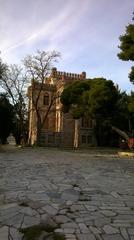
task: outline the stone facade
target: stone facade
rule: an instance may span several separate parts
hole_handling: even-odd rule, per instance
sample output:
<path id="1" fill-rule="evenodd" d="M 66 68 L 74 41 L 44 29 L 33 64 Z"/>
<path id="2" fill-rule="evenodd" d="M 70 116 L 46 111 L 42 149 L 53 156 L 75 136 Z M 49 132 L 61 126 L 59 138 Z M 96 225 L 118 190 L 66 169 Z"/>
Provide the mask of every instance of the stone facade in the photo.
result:
<path id="1" fill-rule="evenodd" d="M 37 139 L 36 114 L 33 104 L 32 98 L 36 100 L 40 90 L 40 96 L 38 102 L 38 108 L 40 112 L 42 120 L 42 122 L 45 115 L 46 117 L 46 113 L 51 105 L 51 107 L 42 127 L 42 130 L 40 139 L 41 145 L 46 146 L 63 146 L 72 147 L 74 139 L 74 120 L 70 113 L 63 114 L 62 109 L 62 105 L 60 101 L 60 96 L 65 86 L 73 82 L 78 80 L 85 81 L 86 79 L 86 75 L 85 71 L 80 74 L 68 73 L 59 71 L 55 68 L 53 68 L 49 77 L 45 81 L 41 89 L 39 83 L 32 82 L 31 86 L 28 88 L 29 106 L 29 141 L 31 144 L 35 144 Z M 95 146 L 95 140 L 93 132 L 94 122 L 93 120 L 88 118 L 89 119 L 79 119 L 79 146 Z"/>

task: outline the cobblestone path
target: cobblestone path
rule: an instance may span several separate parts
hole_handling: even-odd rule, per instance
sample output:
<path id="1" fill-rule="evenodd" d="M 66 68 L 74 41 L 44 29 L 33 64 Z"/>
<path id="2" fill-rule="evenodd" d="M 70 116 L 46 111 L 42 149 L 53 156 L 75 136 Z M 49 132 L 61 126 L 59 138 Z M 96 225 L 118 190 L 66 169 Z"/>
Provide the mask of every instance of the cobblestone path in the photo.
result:
<path id="1" fill-rule="evenodd" d="M 107 155 L 91 154 L 87 152 L 75 152 L 51 149 L 32 149 L 28 148 L 0 152 L 0 240 L 19 240 L 24 239 L 20 230 L 32 226 L 46 223 L 55 226 L 55 232 L 64 234 L 65 239 L 72 240 L 134 240 L 134 159 L 122 159 L 115 155 Z M 42 240 L 48 239 L 42 234 L 39 239 Z"/>

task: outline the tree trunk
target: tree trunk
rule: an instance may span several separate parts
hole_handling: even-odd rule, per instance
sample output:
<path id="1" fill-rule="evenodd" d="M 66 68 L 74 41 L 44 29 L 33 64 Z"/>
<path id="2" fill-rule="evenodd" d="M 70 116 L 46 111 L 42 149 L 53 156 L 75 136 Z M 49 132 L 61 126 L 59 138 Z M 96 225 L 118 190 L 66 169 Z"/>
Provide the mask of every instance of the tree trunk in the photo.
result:
<path id="1" fill-rule="evenodd" d="M 75 119 L 75 123 L 74 136 L 74 148 L 78 148 L 79 132 L 78 134 L 78 132 L 79 128 L 78 130 L 79 119 Z"/>
<path id="2" fill-rule="evenodd" d="M 112 131 L 113 130 L 116 132 L 123 138 L 127 141 L 128 141 L 129 137 L 125 132 L 114 126 L 110 126 L 112 127 Z"/>
<path id="3" fill-rule="evenodd" d="M 40 145 L 41 131 L 42 128 L 41 117 L 38 111 L 37 113 L 37 132 L 36 145 L 39 146 Z"/>

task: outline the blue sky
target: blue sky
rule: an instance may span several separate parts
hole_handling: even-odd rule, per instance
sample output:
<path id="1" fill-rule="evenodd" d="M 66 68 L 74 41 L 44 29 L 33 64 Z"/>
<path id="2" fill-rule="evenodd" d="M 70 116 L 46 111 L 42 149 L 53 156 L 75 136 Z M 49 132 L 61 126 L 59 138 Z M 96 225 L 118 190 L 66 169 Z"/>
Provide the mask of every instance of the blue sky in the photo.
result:
<path id="1" fill-rule="evenodd" d="M 119 51 L 118 45 L 120 44 L 119 40 L 119 36 L 125 32 L 125 26 L 132 22 L 132 13 L 134 9 L 134 0 L 49 0 L 0 0 L 0 44 L 1 56 L 3 60 L 9 63 L 18 63 L 28 54 L 33 54 L 37 49 L 42 50 L 56 50 L 61 52 L 61 58 L 56 65 L 57 68 L 62 71 L 78 73 L 86 70 L 87 77 L 91 78 L 96 77 L 104 77 L 112 80 L 119 85 L 121 89 L 129 91 L 134 90 L 134 86 L 129 82 L 128 75 L 133 62 L 122 61 L 118 59 L 117 54 Z"/>

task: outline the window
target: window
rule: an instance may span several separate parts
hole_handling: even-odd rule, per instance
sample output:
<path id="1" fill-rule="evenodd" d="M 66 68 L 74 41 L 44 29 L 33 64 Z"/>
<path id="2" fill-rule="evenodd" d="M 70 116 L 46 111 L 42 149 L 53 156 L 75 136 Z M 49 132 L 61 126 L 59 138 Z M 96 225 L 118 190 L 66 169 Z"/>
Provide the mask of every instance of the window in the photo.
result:
<path id="1" fill-rule="evenodd" d="M 81 138 L 81 143 L 84 144 L 92 144 L 92 136 L 90 135 L 82 135 Z"/>
<path id="2" fill-rule="evenodd" d="M 86 136 L 84 135 L 81 136 L 81 141 L 83 144 L 86 143 Z"/>
<path id="3" fill-rule="evenodd" d="M 93 136 L 89 135 L 87 137 L 87 143 L 90 144 L 92 143 L 92 137 Z"/>
<path id="4" fill-rule="evenodd" d="M 45 105 L 49 105 L 49 94 L 47 93 L 45 93 L 43 100 L 43 104 Z"/>
<path id="5" fill-rule="evenodd" d="M 54 139 L 55 141 L 54 135 L 48 135 L 48 143 L 54 143 L 55 142 Z"/>

